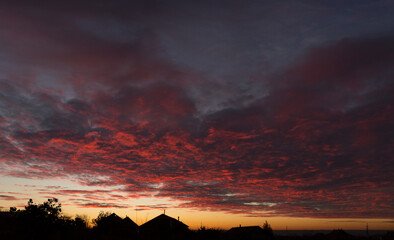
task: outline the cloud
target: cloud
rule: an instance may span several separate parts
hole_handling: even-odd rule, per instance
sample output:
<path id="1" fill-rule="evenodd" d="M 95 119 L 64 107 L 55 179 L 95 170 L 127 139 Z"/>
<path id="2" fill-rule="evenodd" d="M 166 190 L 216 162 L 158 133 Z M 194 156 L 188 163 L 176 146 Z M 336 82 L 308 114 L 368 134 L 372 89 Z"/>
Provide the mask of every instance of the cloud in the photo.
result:
<path id="1" fill-rule="evenodd" d="M 127 205 L 123 205 L 108 203 L 102 203 L 90 202 L 92 203 L 87 203 L 77 204 L 77 206 L 85 208 L 128 208 L 128 206 Z"/>
<path id="2" fill-rule="evenodd" d="M 126 14 L 119 8 L 111 19 L 109 11 L 102 11 L 102 6 L 95 5 L 92 17 L 84 17 L 85 5 L 75 12 L 67 8 L 50 12 L 40 16 L 26 8 L 17 9 L 10 4 L 11 13 L 0 14 L 4 24 L 13 20 L 14 26 L 30 30 L 23 33 L 15 28 L 3 26 L 1 45 L 10 45 L 4 55 L 10 56 L 11 65 L 25 66 L 21 72 L 9 70 L 0 83 L 0 175 L 38 179 L 53 177 L 68 178 L 82 185 L 94 187 L 117 187 L 117 191 L 42 188 L 39 194 L 60 195 L 74 200 L 73 204 L 83 207 L 129 207 L 121 203 L 126 196 L 132 198 L 145 197 L 170 198 L 182 201 L 177 207 L 265 216 L 329 217 L 370 217 L 389 218 L 393 216 L 392 159 L 394 146 L 392 135 L 394 77 L 393 66 L 394 57 L 393 37 L 392 33 L 330 41 L 305 51 L 292 61 L 284 61 L 271 72 L 261 75 L 256 70 L 252 79 L 235 81 L 220 74 L 208 74 L 203 71 L 213 66 L 191 67 L 198 63 L 179 64 L 180 57 L 168 58 L 160 35 L 149 21 L 123 35 L 112 31 L 113 26 L 118 26 L 124 33 L 122 26 L 141 21 L 141 16 L 120 18 Z M 140 205 L 137 210 L 165 207 L 160 205 Z M 236 76 L 249 72 L 242 68 Z M 58 13 L 53 24 L 48 20 Z"/>
<path id="3" fill-rule="evenodd" d="M 2 195 L 4 194 L 0 195 L 0 199 L 8 201 L 12 201 L 19 200 L 17 198 L 11 195 Z"/>

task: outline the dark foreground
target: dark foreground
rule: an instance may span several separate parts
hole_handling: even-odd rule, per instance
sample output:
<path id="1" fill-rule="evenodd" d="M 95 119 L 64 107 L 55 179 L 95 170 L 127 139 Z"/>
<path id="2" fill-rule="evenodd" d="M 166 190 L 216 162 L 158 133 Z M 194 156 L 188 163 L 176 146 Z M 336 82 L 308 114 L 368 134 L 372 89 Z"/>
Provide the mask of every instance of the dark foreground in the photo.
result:
<path id="1" fill-rule="evenodd" d="M 233 234 L 229 231 L 214 229 L 208 229 L 202 228 L 198 230 L 191 230 L 180 232 L 172 231 L 174 232 L 158 232 L 144 233 L 132 231 L 128 229 L 115 228 L 109 229 L 101 229 L 97 227 L 89 228 L 84 225 L 79 225 L 71 221 L 67 223 L 57 224 L 44 224 L 37 222 L 30 222 L 18 223 L 11 221 L 7 223 L 2 222 L 0 226 L 0 239 L 24 239 L 35 240 L 41 239 L 66 240 L 70 239 L 99 240 L 110 239 L 121 240 L 125 239 L 132 240 L 211 240 L 394 240 L 394 232 L 389 231 L 374 235 L 366 236 L 356 236 L 341 230 L 334 230 L 328 233 L 319 233 L 308 235 L 295 235 L 289 236 L 277 234 L 264 233 L 260 234 L 247 233 L 243 234 Z"/>
<path id="2" fill-rule="evenodd" d="M 189 230 L 189 227 L 178 219 L 162 214 L 139 226 L 127 217 L 121 218 L 114 213 L 105 212 L 101 212 L 96 219 L 93 219 L 94 228 L 88 227 L 89 220 L 81 215 L 74 218 L 65 217 L 61 215 L 61 204 L 55 199 L 49 199 L 42 204 L 35 204 L 30 199 L 24 210 L 19 210 L 12 208 L 6 212 L 0 212 L 0 239 L 13 239 L 43 240 L 47 239 L 56 240 L 80 239 L 89 240 L 99 240 L 110 239 L 121 240 L 125 239 L 132 240 L 238 240 L 394 240 L 394 231 L 380 232 L 371 233 L 367 232 L 364 236 L 357 236 L 342 230 L 334 230 L 326 233 L 300 234 L 294 235 L 281 231 L 274 232 L 266 221 L 262 227 L 258 226 L 236 227 L 227 231 L 218 229 L 207 229 L 203 227 L 197 230 Z"/>

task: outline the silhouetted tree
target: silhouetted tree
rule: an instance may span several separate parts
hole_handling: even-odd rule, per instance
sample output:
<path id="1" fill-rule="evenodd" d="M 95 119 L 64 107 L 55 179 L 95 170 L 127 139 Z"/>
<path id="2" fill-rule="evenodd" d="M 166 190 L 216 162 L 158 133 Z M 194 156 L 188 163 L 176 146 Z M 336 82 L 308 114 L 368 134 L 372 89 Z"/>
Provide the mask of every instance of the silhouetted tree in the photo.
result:
<path id="1" fill-rule="evenodd" d="M 214 228 L 206 228 L 205 226 L 201 226 L 196 232 L 195 230 L 195 235 L 197 239 L 206 240 L 220 240 L 224 234 L 225 231 L 220 229 Z"/>
<path id="2" fill-rule="evenodd" d="M 113 213 L 110 212 L 100 211 L 97 217 L 98 218 L 96 218 L 92 220 L 93 224 L 95 224 L 96 227 L 99 228 L 103 225 L 105 225 L 108 217 Z"/>
<path id="3" fill-rule="evenodd" d="M 264 228 L 262 229 L 268 232 L 271 232 L 272 234 L 272 229 L 270 224 L 266 221 L 264 222 L 266 223 L 264 223 L 262 228 Z"/>
<path id="4" fill-rule="evenodd" d="M 76 215 L 75 219 L 74 220 L 74 224 L 78 229 L 81 228 L 88 228 L 89 220 L 89 218 L 85 215 Z"/>
<path id="5" fill-rule="evenodd" d="M 25 212 L 28 214 L 38 215 L 47 217 L 58 218 L 61 212 L 61 205 L 56 198 L 48 199 L 48 200 L 42 204 L 36 205 L 38 204 L 34 204 L 33 200 L 29 198 L 28 204 L 25 208 Z"/>
<path id="6" fill-rule="evenodd" d="M 44 239 L 57 238 L 65 224 L 69 224 L 65 220 L 60 218 L 61 210 L 61 205 L 56 198 L 51 198 L 41 204 L 35 204 L 31 198 L 23 210 L 18 210 L 14 207 L 11 207 L 9 212 L 5 217 L 9 220 L 2 226 L 7 225 L 7 231 L 4 239 Z"/>

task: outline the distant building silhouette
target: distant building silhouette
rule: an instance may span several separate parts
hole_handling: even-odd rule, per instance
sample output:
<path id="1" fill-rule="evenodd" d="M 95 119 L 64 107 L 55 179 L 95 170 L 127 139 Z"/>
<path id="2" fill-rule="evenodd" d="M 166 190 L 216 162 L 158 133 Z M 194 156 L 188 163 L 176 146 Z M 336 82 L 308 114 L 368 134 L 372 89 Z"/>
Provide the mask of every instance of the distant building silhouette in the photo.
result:
<path id="1" fill-rule="evenodd" d="M 328 239 L 333 240 L 341 240 L 354 239 L 354 236 L 353 236 L 349 234 L 343 230 L 341 229 L 337 229 L 332 231 L 326 235 Z"/>
<path id="2" fill-rule="evenodd" d="M 243 227 L 239 226 L 241 227 L 234 227 L 227 231 L 226 235 L 226 239 L 231 240 L 271 240 L 275 239 L 271 231 L 267 231 L 263 229 L 259 226 L 251 226 Z"/>

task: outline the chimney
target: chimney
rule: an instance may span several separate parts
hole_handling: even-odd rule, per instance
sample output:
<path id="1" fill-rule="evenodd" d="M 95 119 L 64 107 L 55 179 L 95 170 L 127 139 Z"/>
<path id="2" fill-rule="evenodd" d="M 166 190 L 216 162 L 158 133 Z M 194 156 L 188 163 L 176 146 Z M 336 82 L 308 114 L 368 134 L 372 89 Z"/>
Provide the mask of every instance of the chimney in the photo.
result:
<path id="1" fill-rule="evenodd" d="M 179 215 L 178 217 L 178 223 L 179 221 Z"/>

